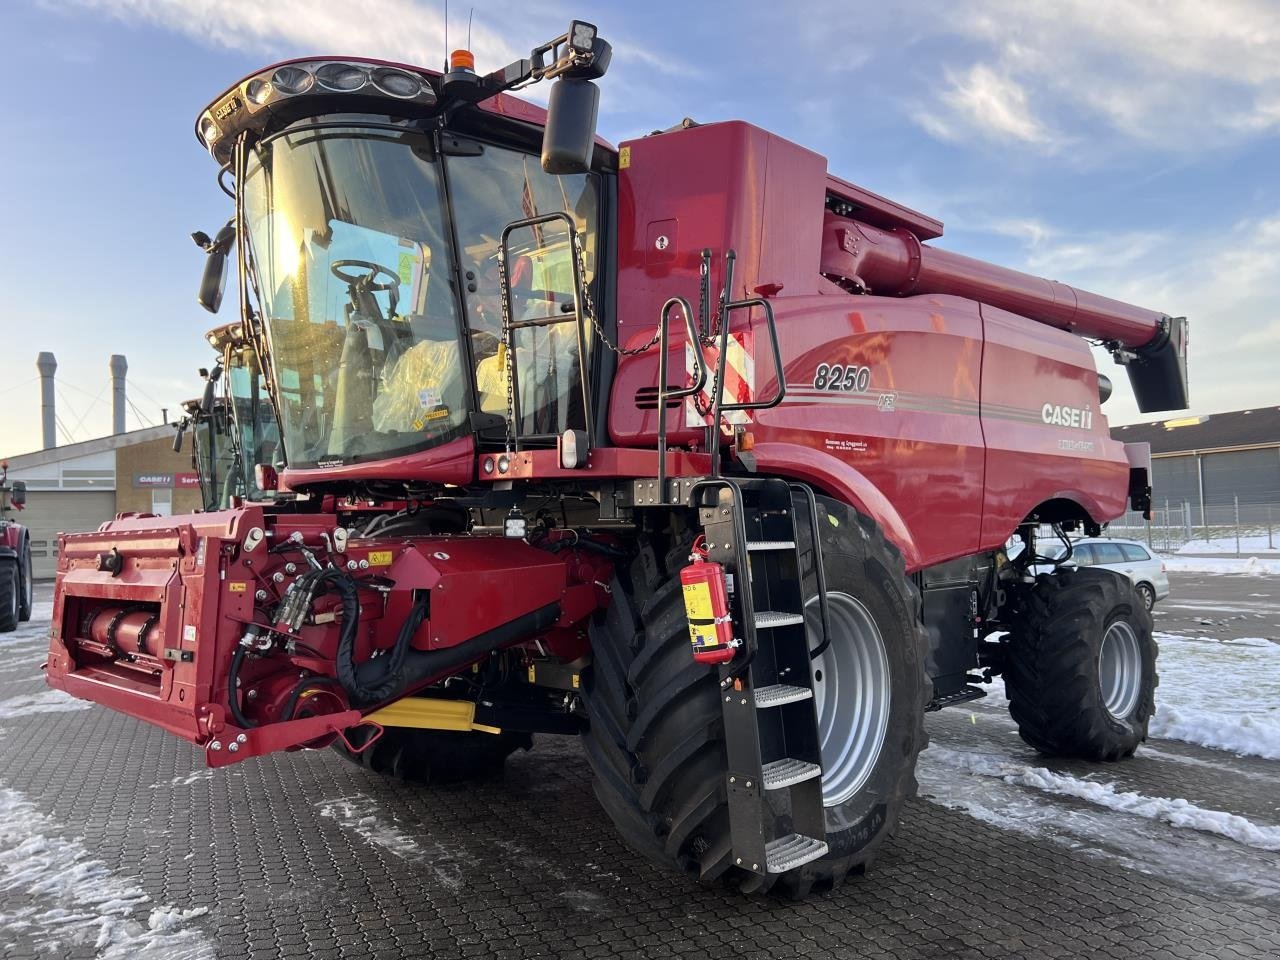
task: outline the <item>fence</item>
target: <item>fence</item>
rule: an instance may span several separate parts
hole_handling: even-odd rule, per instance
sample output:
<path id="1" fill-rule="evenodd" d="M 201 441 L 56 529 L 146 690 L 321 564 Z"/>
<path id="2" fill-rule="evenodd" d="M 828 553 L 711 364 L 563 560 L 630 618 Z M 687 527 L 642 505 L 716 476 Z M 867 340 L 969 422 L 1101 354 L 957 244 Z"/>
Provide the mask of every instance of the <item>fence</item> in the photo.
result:
<path id="1" fill-rule="evenodd" d="M 1183 549 L 1188 553 L 1248 555 L 1258 552 L 1272 552 L 1280 549 L 1280 504 L 1244 502 L 1235 497 L 1230 503 L 1206 504 L 1203 517 L 1199 518 L 1189 502 L 1156 501 L 1153 505 L 1151 521 L 1147 521 L 1138 513 L 1130 512 L 1109 524 L 1104 531 L 1103 536 L 1144 541 L 1156 552 L 1173 553 Z"/>

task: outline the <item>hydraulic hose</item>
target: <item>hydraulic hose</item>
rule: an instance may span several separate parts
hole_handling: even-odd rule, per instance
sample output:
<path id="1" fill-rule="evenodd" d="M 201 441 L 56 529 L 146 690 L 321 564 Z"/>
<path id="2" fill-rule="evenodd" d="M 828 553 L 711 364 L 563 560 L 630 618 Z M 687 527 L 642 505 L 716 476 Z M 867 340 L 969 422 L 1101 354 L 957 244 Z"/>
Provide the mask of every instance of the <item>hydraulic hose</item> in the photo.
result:
<path id="1" fill-rule="evenodd" d="M 239 671 L 244 659 L 249 651 L 249 647 L 242 643 L 237 645 L 228 674 L 228 700 L 231 714 L 236 724 L 243 729 L 250 729 L 258 725 L 243 714 L 239 704 Z"/>
<path id="2" fill-rule="evenodd" d="M 560 618 L 560 604 L 555 602 L 516 618 L 454 646 L 434 651 L 408 650 L 401 666 L 394 673 L 390 669 L 390 657 L 373 658 L 362 663 L 357 670 L 360 686 L 367 689 L 376 687 L 380 700 L 390 699 L 407 689 L 446 674 L 489 653 L 518 642 L 548 629 Z"/>

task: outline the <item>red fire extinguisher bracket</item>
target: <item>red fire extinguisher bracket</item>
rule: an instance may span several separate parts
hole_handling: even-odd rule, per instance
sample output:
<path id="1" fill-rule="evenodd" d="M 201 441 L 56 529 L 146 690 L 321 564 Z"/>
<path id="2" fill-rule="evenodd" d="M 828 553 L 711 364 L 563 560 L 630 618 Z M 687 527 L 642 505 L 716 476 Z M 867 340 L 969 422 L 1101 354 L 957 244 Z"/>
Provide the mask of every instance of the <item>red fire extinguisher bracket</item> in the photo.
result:
<path id="1" fill-rule="evenodd" d="M 737 643 L 734 639 L 724 570 L 721 564 L 704 559 L 705 547 L 700 547 L 701 537 L 690 558 L 692 562 L 680 571 L 680 576 L 693 656 L 696 662 L 709 665 L 723 664 L 733 659 Z"/>

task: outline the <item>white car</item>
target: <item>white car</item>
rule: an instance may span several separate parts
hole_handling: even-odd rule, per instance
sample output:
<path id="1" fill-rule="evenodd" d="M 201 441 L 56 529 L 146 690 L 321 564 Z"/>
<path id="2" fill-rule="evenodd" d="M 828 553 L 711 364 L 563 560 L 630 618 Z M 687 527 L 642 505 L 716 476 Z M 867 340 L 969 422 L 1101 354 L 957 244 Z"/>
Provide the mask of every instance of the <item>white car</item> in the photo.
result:
<path id="1" fill-rule="evenodd" d="M 1170 589 L 1165 564 L 1143 544 L 1137 541 L 1105 538 L 1089 538 L 1072 541 L 1072 554 L 1066 565 L 1082 567 L 1093 566 L 1113 570 L 1129 577 L 1149 610 L 1153 609 L 1155 602 L 1169 596 Z M 1061 542 L 1051 542 L 1041 537 L 1037 546 L 1043 555 L 1058 560 L 1067 549 Z M 1053 566 L 1041 564 L 1034 567 L 1036 573 L 1049 572 Z M 1011 557 L 1021 550 L 1021 543 L 1017 543 L 1009 552 Z"/>

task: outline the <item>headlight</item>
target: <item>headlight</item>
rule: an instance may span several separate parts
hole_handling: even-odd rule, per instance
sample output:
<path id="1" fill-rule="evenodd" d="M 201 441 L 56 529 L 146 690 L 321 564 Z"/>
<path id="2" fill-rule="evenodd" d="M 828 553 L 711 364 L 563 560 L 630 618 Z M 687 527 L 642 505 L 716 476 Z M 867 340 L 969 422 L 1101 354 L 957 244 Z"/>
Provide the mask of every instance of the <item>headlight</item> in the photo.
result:
<path id="1" fill-rule="evenodd" d="M 247 99 L 251 102 L 260 106 L 266 103 L 271 96 L 272 92 L 272 86 L 270 82 L 259 78 L 255 78 L 248 83 L 245 88 L 245 94 Z"/>
<path id="2" fill-rule="evenodd" d="M 295 66 L 284 66 L 277 69 L 272 76 L 271 81 L 272 86 L 279 92 L 290 95 L 302 93 L 311 88 L 314 79 L 311 73 L 305 69 Z"/>
<path id="3" fill-rule="evenodd" d="M 316 80 L 322 87 L 337 92 L 352 92 L 358 90 L 368 82 L 368 75 L 364 69 L 350 64 L 338 63 L 329 63 L 316 71 Z"/>
<path id="4" fill-rule="evenodd" d="M 375 86 L 382 92 L 398 98 L 409 99 L 418 95 L 422 90 L 423 84 L 419 78 L 403 71 L 392 68 L 383 67 L 373 71 L 372 80 Z"/>
<path id="5" fill-rule="evenodd" d="M 429 80 L 409 69 L 356 61 L 299 60 L 252 75 L 225 93 L 200 115 L 196 128 L 199 138 L 219 162 L 228 163 L 235 137 L 244 130 L 262 131 L 277 119 L 306 113 L 309 98 L 319 96 L 329 100 L 316 108 L 317 114 L 342 110 L 342 106 L 333 102 L 333 94 L 354 96 L 353 109 L 359 112 L 378 111 L 376 100 L 395 101 L 396 106 L 387 108 L 387 112 L 402 115 L 407 104 L 427 109 L 437 104 L 437 92 Z"/>

